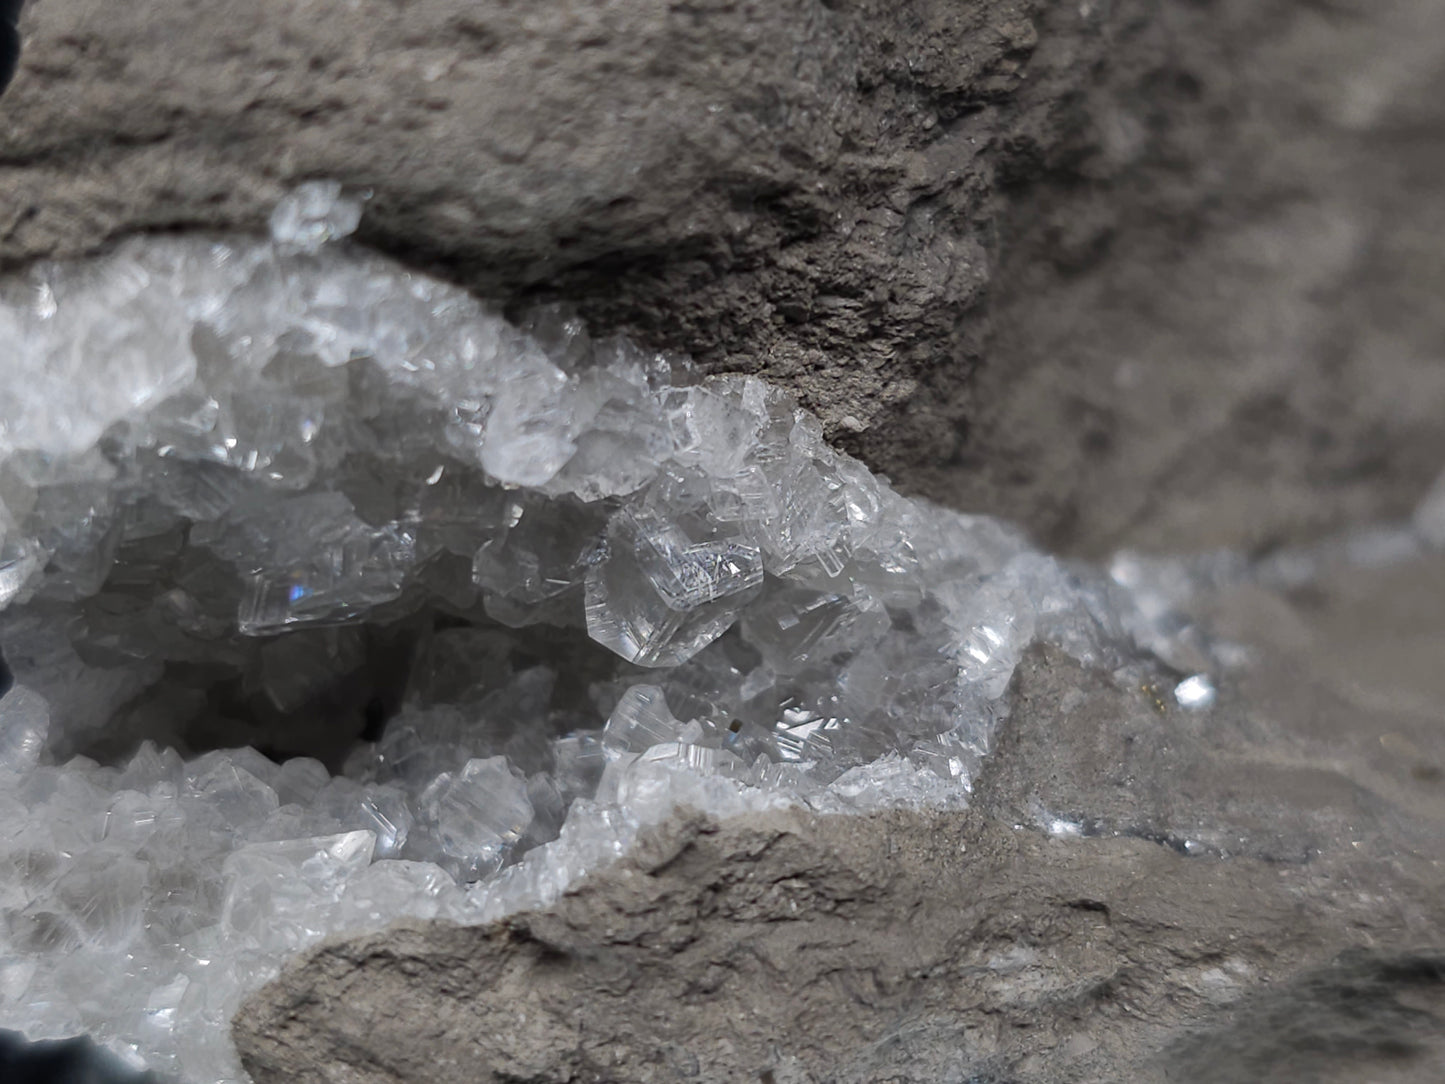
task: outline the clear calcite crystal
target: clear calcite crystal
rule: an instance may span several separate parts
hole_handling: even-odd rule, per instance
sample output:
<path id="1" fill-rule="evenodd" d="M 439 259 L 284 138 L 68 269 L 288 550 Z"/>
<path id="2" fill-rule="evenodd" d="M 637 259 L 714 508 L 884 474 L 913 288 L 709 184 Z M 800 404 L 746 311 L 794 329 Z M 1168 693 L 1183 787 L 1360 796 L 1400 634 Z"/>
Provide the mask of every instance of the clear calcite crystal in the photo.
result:
<path id="1" fill-rule="evenodd" d="M 94 263 L 40 266 L 0 288 L 0 646 L 15 681 L 0 704 L 0 1024 L 40 1037 L 88 1031 L 118 1050 L 190 1081 L 241 1080 L 225 1031 L 230 1012 L 290 954 L 326 935 L 414 915 L 476 922 L 552 898 L 577 876 L 622 853 L 641 828 L 683 803 L 722 815 L 798 802 L 824 811 L 961 803 L 987 750 L 1015 664 L 1037 636 L 1105 665 L 1129 650 L 1111 584 L 1066 570 L 998 523 L 907 500 L 824 442 L 819 424 L 782 393 L 751 377 L 702 378 L 687 365 L 612 339 L 595 341 L 566 313 L 543 309 L 515 327 L 461 291 L 336 241 L 356 226 L 360 207 L 325 184 L 304 187 L 276 210 L 273 240 L 134 239 Z"/>
<path id="2" fill-rule="evenodd" d="M 505 757 L 469 760 L 458 773 L 440 773 L 419 798 L 425 818 L 434 828 L 441 863 L 454 866 L 463 879 L 473 881 L 500 868 L 508 849 L 519 840 L 533 820 L 534 811 L 528 797 L 525 781 L 512 775 Z"/>
<path id="3" fill-rule="evenodd" d="M 14 687 L 0 699 L 0 770 L 21 773 L 36 766 L 44 749 L 49 727 L 49 708 L 45 701 L 30 690 L 23 687 Z"/>
<path id="4" fill-rule="evenodd" d="M 656 515 L 641 516 L 625 508 L 611 517 L 603 546 L 588 569 L 585 592 L 587 627 L 592 638 L 628 661 L 650 667 L 681 664 L 726 631 L 762 585 L 764 576 L 760 550 L 744 541 L 740 535 L 695 539 L 685 529 Z"/>

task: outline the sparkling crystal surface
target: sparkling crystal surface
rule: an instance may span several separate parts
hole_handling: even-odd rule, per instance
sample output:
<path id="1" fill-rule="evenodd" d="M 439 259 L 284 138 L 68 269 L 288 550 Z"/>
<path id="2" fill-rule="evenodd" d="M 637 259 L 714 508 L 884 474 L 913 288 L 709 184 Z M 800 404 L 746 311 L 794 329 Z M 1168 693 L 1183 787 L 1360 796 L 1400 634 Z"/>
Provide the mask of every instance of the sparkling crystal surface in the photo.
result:
<path id="1" fill-rule="evenodd" d="M 293 192 L 272 216 L 273 240 L 132 239 L 93 263 L 41 265 L 0 287 L 0 647 L 17 680 L 0 702 L 0 1021 L 35 1038 L 83 1032 L 184 1080 L 241 1081 L 225 1026 L 241 997 L 319 937 L 411 916 L 481 921 L 554 898 L 576 877 L 624 853 L 639 829 L 684 803 L 720 816 L 792 804 L 828 811 L 961 804 L 985 755 L 1020 653 L 1042 636 L 1095 663 L 1116 665 L 1157 617 L 1125 604 L 1120 584 L 1063 567 L 1002 525 L 904 498 L 824 441 L 820 424 L 781 392 L 747 376 L 703 379 L 688 365 L 613 339 L 595 341 L 566 313 L 544 308 L 516 327 L 464 292 L 347 245 L 361 208 L 322 182 Z"/>

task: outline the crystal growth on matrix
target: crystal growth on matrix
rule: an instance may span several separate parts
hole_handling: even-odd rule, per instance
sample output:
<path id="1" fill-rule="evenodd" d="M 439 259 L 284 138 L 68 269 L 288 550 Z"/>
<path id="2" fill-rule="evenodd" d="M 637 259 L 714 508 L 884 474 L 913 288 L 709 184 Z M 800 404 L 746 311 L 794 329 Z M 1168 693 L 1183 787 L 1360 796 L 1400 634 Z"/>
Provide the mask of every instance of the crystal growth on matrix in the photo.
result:
<path id="1" fill-rule="evenodd" d="M 239 1000 L 319 937 L 412 916 L 478 922 L 554 898 L 575 877 L 621 855 L 641 827 L 684 803 L 718 815 L 799 803 L 821 810 L 961 804 L 986 753 L 1012 671 L 1031 640 L 1048 637 L 1083 658 L 1105 659 L 1124 641 L 1109 584 L 1063 567 L 996 522 L 906 499 L 825 442 L 819 423 L 782 392 L 750 377 L 712 377 L 618 339 L 594 339 L 569 315 L 544 309 L 516 327 L 465 292 L 338 241 L 357 225 L 360 207 L 324 183 L 297 191 L 272 215 L 273 240 L 132 239 L 94 262 L 41 265 L 0 285 L 0 649 L 16 679 L 0 704 L 0 1024 L 38 1038 L 88 1032 L 131 1059 L 191 1080 L 243 1080 L 226 1029 Z"/>

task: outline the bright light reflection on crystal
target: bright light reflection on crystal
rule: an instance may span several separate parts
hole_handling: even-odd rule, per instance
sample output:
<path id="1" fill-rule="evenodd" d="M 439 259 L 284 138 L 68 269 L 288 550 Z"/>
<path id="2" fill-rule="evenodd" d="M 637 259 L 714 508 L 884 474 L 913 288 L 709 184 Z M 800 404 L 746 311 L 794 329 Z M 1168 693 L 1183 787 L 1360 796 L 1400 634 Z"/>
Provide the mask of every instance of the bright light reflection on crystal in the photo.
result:
<path id="1" fill-rule="evenodd" d="M 1179 682 L 1174 689 L 1174 695 L 1177 703 L 1182 707 L 1189 710 L 1202 710 L 1212 706 L 1216 698 L 1216 690 L 1213 682 L 1206 674 L 1195 674 Z"/>

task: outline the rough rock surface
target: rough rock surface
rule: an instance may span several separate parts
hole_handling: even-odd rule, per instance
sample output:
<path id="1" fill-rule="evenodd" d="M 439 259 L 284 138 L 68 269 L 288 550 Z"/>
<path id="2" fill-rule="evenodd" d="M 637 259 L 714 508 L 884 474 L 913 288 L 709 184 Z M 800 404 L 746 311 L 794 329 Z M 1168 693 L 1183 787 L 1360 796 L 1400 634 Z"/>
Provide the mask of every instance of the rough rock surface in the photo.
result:
<path id="1" fill-rule="evenodd" d="M 1445 315 L 1433 301 L 1445 283 L 1445 182 L 1445 9 L 1430 0 L 1270 2 L 1156 4 L 1158 19 L 1129 21 L 1112 40 L 1100 87 L 1084 99 L 1089 120 L 1028 173 L 1001 226 L 990 351 L 969 388 L 968 499 L 1025 520 L 1057 545 L 1099 552 L 1121 544 L 1177 551 L 1226 545 L 1264 547 L 1335 525 L 1402 515 L 1445 460 Z"/>
<path id="2" fill-rule="evenodd" d="M 325 9 L 304 0 L 238 7 L 219 0 L 31 0 L 21 24 L 27 43 L 19 77 L 0 107 L 0 265 L 87 251 L 134 229 L 257 228 L 279 192 L 298 179 L 326 175 L 375 190 L 364 239 L 517 304 L 543 296 L 571 299 L 593 320 L 696 355 L 715 368 L 757 371 L 800 392 L 842 442 L 916 492 L 1023 521 L 1055 547 L 1098 553 L 1124 540 L 1170 548 L 1269 541 L 1405 509 L 1445 456 L 1444 317 L 1433 301 L 1441 282 L 1442 171 L 1441 8 L 1429 0 L 1217 0 L 929 0 L 903 4 L 864 0 L 633 0 L 627 4 L 358 0 Z"/>
<path id="3" fill-rule="evenodd" d="M 1015 678 L 1016 706 L 968 814 L 820 819 L 789 815 L 715 824 L 690 819 L 664 830 L 633 858 L 586 881 L 551 909 L 490 927 L 415 926 L 325 947 L 290 968 L 239 1015 L 234 1033 L 256 1083 L 454 1081 L 1040 1082 L 1081 1081 L 1437 1081 L 1445 1065 L 1444 726 L 1438 658 L 1445 599 L 1445 567 L 1437 558 L 1390 570 L 1342 573 L 1296 597 L 1241 591 L 1214 602 L 1216 626 L 1250 628 L 1255 662 L 1212 710 L 1195 714 L 1168 704 L 1168 674 L 1125 689 L 1050 651 L 1034 652 Z"/>
<path id="4" fill-rule="evenodd" d="M 1204 1021 L 1242 990 L 1285 977 L 1302 959 L 1322 967 L 1351 947 L 1381 988 L 1360 1030 L 1411 1047 L 1445 1037 L 1445 1018 L 1392 1003 L 1414 985 L 1438 1001 L 1445 995 L 1442 961 L 1368 951 L 1424 912 L 1439 932 L 1439 903 L 1391 878 L 1375 886 L 1393 897 L 1387 906 L 1331 887 L 1332 876 L 1365 874 L 1359 863 L 1330 871 L 1241 859 L 1222 867 L 1137 839 L 1052 840 L 977 817 L 890 815 L 867 820 L 787 818 L 678 826 L 621 868 L 586 884 L 554 909 L 491 928 L 405 928 L 331 947 L 264 993 L 239 1019 L 236 1033 L 256 1081 L 488 1081 L 931 1082 L 1197 1079 L 1163 1051 L 1179 1025 Z M 1313 979 L 1325 1000 L 1350 978 Z M 1295 1005 L 1302 1036 L 1318 1035 L 1306 1009 Z M 1301 915 L 1300 896 L 1330 901 Z"/>

